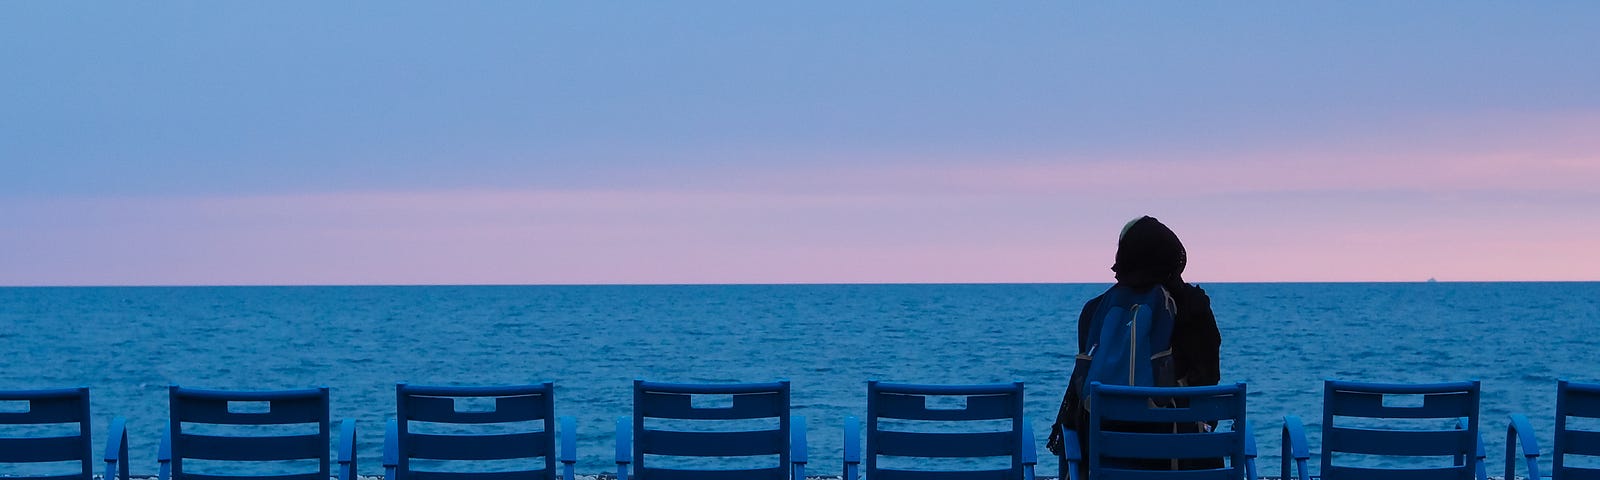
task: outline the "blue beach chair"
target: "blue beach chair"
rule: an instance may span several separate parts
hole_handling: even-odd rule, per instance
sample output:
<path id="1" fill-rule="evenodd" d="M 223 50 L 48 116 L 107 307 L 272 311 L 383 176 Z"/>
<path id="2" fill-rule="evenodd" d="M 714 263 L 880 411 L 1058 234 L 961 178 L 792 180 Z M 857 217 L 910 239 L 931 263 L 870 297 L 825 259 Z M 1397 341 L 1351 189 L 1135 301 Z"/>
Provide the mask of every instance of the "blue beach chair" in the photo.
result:
<path id="1" fill-rule="evenodd" d="M 419 386 L 398 383 L 396 389 L 396 418 L 388 421 L 386 426 L 383 462 L 387 480 L 495 480 L 556 480 L 557 436 L 553 385 L 547 382 L 533 385 L 469 387 Z M 412 459 L 456 461 L 487 461 L 520 460 L 522 464 L 538 463 L 542 468 L 501 471 L 444 470 L 444 464 L 421 470 L 412 468 Z M 558 454 L 563 467 L 561 478 L 574 479 L 575 451 L 575 422 L 572 416 L 559 417 L 561 448 Z M 432 433 L 413 432 L 412 422 L 424 422 L 436 429 L 446 426 L 476 426 L 481 431 L 474 433 L 459 431 Z M 494 408 L 483 410 L 467 410 L 461 405 L 471 399 L 491 400 Z M 484 433 L 482 429 L 497 427 L 495 433 Z M 509 429 L 521 430 L 514 433 L 502 433 Z M 539 427 L 530 431 L 530 423 Z"/>
<path id="2" fill-rule="evenodd" d="M 1036 441 L 1024 411 L 1024 391 L 1022 382 L 978 385 L 927 385 L 884 383 L 868 381 L 865 469 L 866 480 L 1032 480 L 1037 459 Z M 951 470 L 886 468 L 880 465 L 880 456 L 931 459 L 967 459 L 975 461 L 982 457 L 1010 457 L 1010 464 L 1007 468 L 979 470 Z M 860 446 L 860 421 L 854 417 L 846 417 L 844 480 L 858 480 L 863 456 Z M 935 398 L 965 400 L 964 406 L 949 408 L 930 407 L 927 400 Z M 939 422 L 936 427 L 950 427 L 951 431 L 927 431 L 932 424 L 911 432 L 909 425 L 920 422 Z"/>
<path id="3" fill-rule="evenodd" d="M 0 410 L 0 425 L 27 426 L 55 424 L 75 424 L 77 432 L 71 435 L 21 436 L 0 437 L 0 464 L 48 462 L 78 462 L 82 470 L 77 473 L 50 475 L 18 475 L 0 470 L 0 476 L 9 479 L 40 480 L 90 480 L 93 476 L 94 459 L 92 450 L 89 390 L 85 387 L 74 388 L 0 391 L 0 402 L 17 405 L 26 404 L 26 409 Z M 112 420 L 103 459 L 106 463 L 104 479 L 128 479 L 126 422 L 121 416 Z"/>
<path id="4" fill-rule="evenodd" d="M 1600 419 L 1600 384 L 1571 383 L 1562 379 L 1557 385 L 1556 413 L 1551 475 L 1552 480 L 1600 479 L 1600 469 L 1567 465 L 1567 455 L 1600 456 L 1600 431 L 1582 430 L 1569 428 L 1569 417 Z M 1540 450 L 1532 429 L 1525 415 L 1512 414 L 1508 425 L 1505 472 L 1505 479 L 1513 478 L 1519 439 L 1528 474 L 1529 479 L 1541 478 L 1538 462 Z"/>
<path id="5" fill-rule="evenodd" d="M 1086 461 L 1090 478 L 1144 479 L 1223 480 L 1256 479 L 1256 446 L 1246 418 L 1246 388 L 1244 384 L 1196 387 L 1142 387 L 1107 385 L 1094 382 L 1088 387 L 1090 409 L 1089 424 L 1082 434 L 1088 436 L 1091 454 Z M 1200 422 L 1230 421 L 1233 427 L 1228 431 L 1220 431 L 1188 433 L 1150 433 L 1114 431 L 1102 428 L 1107 421 L 1194 425 Z M 1224 468 L 1195 470 L 1139 470 L 1117 463 L 1129 459 L 1224 459 L 1228 460 Z M 1085 461 L 1079 449 L 1078 432 L 1063 429 L 1062 479 L 1079 479 L 1078 463 Z M 1162 402 L 1177 401 L 1188 406 L 1181 408 L 1155 407 L 1157 400 Z"/>
<path id="6" fill-rule="evenodd" d="M 786 381 L 750 384 L 676 384 L 635 380 L 633 389 L 634 403 L 632 416 L 619 418 L 616 425 L 617 480 L 629 480 L 630 476 L 642 480 L 729 480 L 738 479 L 803 480 L 806 461 L 805 417 L 790 414 L 790 384 Z M 698 466 L 725 457 L 776 457 L 771 465 L 751 468 L 702 468 Z M 731 396 L 731 404 L 696 406 L 696 400 L 724 399 Z M 672 462 L 663 466 L 656 462 Z"/>
<path id="7" fill-rule="evenodd" d="M 159 480 L 327 480 L 334 476 L 330 464 L 330 435 L 329 392 L 327 388 L 272 391 L 224 391 L 193 389 L 172 385 L 169 390 L 169 425 L 162 438 L 158 454 Z M 356 480 L 355 423 L 346 418 L 342 421 L 338 447 L 338 480 Z M 317 471 L 281 473 L 293 469 L 281 462 L 317 462 Z M 205 472 L 191 470 L 188 460 L 205 461 Z M 270 466 L 280 473 L 256 473 Z M 264 462 L 280 462 L 271 466 Z"/>
<path id="8" fill-rule="evenodd" d="M 1322 423 L 1321 479 L 1330 480 L 1464 480 L 1485 478 L 1483 446 L 1479 430 L 1480 385 L 1477 381 L 1431 384 L 1378 384 L 1327 380 L 1325 384 Z M 1309 448 L 1303 424 L 1297 416 L 1284 416 L 1282 463 L 1282 478 L 1308 479 Z M 1335 453 L 1343 454 L 1409 457 L 1454 457 L 1454 466 L 1383 468 L 1334 465 Z M 1441 423 L 1456 422 L 1453 429 L 1423 428 L 1395 429 L 1393 425 L 1347 425 L 1356 418 L 1369 422 L 1411 422 L 1435 420 Z M 1389 405 L 1385 400 L 1398 395 L 1421 397 L 1421 405 Z M 1296 465 L 1298 477 L 1290 477 L 1290 461 Z"/>

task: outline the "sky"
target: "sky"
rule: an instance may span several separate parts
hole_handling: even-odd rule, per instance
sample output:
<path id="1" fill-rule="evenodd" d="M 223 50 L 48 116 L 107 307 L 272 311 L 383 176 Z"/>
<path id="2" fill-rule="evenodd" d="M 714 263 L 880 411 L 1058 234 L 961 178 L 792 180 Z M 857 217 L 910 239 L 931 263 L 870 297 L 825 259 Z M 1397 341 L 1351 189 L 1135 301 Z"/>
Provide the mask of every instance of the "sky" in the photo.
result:
<path id="1" fill-rule="evenodd" d="M 1125 2 L 823 1 L 796 2 L 3 2 L 0 17 L 0 285 L 576 284 L 950 282 L 1110 282 L 1117 232 L 1129 219 L 1151 214 L 1175 229 L 1188 249 L 1190 282 L 1600 280 L 1600 3 L 1583 1 Z"/>

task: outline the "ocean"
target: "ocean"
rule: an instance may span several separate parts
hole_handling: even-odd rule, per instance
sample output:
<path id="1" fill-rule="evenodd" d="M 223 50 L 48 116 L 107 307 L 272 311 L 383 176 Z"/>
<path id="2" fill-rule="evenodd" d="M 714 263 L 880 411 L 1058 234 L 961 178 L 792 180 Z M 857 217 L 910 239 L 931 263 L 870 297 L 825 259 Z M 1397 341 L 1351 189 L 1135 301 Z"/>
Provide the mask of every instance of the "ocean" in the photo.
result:
<path id="1" fill-rule="evenodd" d="M 616 417 L 631 414 L 631 381 L 716 382 L 792 381 L 794 412 L 808 418 L 811 475 L 839 474 L 843 417 L 864 415 L 866 380 L 925 383 L 1026 382 L 1027 410 L 1041 446 L 1040 475 L 1055 475 L 1057 463 L 1042 448 L 1073 363 L 1076 317 L 1083 303 L 1108 287 L 1104 284 L 238 287 L 0 288 L 0 335 L 6 358 L 0 366 L 0 389 L 89 386 L 99 446 L 112 415 L 127 417 L 134 474 L 154 474 L 169 384 L 221 389 L 331 388 L 333 416 L 358 421 L 361 474 L 379 474 L 384 421 L 393 415 L 395 382 L 456 385 L 555 382 L 558 414 L 578 419 L 580 474 L 614 471 L 613 428 Z M 1317 442 L 1323 379 L 1387 382 L 1430 382 L 1475 379 L 1483 381 L 1482 426 L 1492 473 L 1501 469 L 1507 415 L 1527 413 L 1548 450 L 1557 379 L 1600 382 L 1600 283 L 1429 283 L 1201 284 L 1211 296 L 1223 339 L 1223 381 L 1247 383 L 1249 411 L 1264 474 L 1276 476 L 1283 414 L 1300 415 Z"/>

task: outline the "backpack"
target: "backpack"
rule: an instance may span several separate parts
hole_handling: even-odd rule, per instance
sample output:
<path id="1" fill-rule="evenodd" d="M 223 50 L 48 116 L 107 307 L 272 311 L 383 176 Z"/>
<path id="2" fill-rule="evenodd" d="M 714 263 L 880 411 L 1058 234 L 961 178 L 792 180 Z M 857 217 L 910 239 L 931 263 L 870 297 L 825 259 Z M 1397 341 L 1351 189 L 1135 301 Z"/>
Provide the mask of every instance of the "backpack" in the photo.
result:
<path id="1" fill-rule="evenodd" d="M 1165 288 L 1158 285 L 1141 292 L 1118 284 L 1105 292 L 1090 318 L 1088 337 L 1090 344 L 1077 355 L 1071 381 L 1085 410 L 1090 409 L 1087 387 L 1092 382 L 1112 385 L 1168 387 L 1178 385 L 1171 349 L 1171 338 L 1176 316 L 1176 302 Z"/>

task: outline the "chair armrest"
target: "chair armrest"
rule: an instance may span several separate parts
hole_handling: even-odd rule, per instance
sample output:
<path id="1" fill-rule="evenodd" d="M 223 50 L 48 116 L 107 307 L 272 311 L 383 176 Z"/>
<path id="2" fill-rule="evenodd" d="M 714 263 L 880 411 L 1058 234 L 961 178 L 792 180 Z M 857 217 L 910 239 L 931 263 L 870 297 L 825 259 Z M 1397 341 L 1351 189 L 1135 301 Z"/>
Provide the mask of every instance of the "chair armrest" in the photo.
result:
<path id="1" fill-rule="evenodd" d="M 1282 430 L 1281 469 L 1280 478 L 1284 480 L 1295 478 L 1302 480 L 1310 480 L 1307 463 L 1309 459 L 1309 448 L 1303 423 L 1298 416 L 1286 415 L 1284 419 L 1284 426 Z M 1297 469 L 1298 477 L 1290 477 L 1291 460 Z"/>
<path id="2" fill-rule="evenodd" d="M 624 416 L 618 418 L 616 422 L 616 448 L 617 480 L 629 480 L 629 467 L 631 463 L 632 441 L 632 432 L 631 417 Z"/>
<path id="3" fill-rule="evenodd" d="M 1062 453 L 1059 458 L 1059 477 L 1071 480 L 1079 480 L 1080 463 L 1084 461 L 1083 454 L 1080 448 L 1080 441 L 1079 436 L 1075 430 L 1067 429 L 1057 423 L 1052 427 L 1061 433 Z"/>
<path id="4" fill-rule="evenodd" d="M 338 463 L 340 467 L 338 474 L 339 480 L 357 480 L 356 470 L 357 466 L 357 461 L 355 453 L 356 435 L 356 422 L 352 419 L 346 418 L 341 420 L 338 454 Z"/>
<path id="5" fill-rule="evenodd" d="M 171 437 L 171 433 L 170 428 L 164 429 L 158 449 L 158 480 L 168 480 L 170 477 L 170 472 L 172 456 Z"/>
<path id="6" fill-rule="evenodd" d="M 576 458 L 576 421 L 574 416 L 562 416 L 558 418 L 560 439 L 560 454 L 558 460 L 562 463 L 563 473 L 563 479 L 574 479 Z"/>
<path id="7" fill-rule="evenodd" d="M 804 480 L 807 461 L 806 417 L 801 415 L 791 415 L 790 457 L 791 461 L 791 479 L 798 480 Z"/>
<path id="8" fill-rule="evenodd" d="M 1515 461 L 1517 454 L 1516 450 L 1520 440 L 1520 442 L 1528 473 L 1526 477 L 1532 479 L 1540 478 L 1538 459 L 1541 454 L 1537 439 L 1529 421 L 1523 414 L 1511 414 L 1506 436 L 1505 473 L 1505 479 L 1514 479 Z"/>
<path id="9" fill-rule="evenodd" d="M 843 458 L 843 480 L 855 480 L 859 479 L 861 459 L 861 437 L 860 422 L 858 418 L 853 416 L 847 416 L 844 421 L 843 432 L 843 443 L 844 447 Z"/>
<path id="10" fill-rule="evenodd" d="M 102 478 L 106 480 L 128 480 L 129 475 L 128 454 L 128 446 L 125 417 L 113 417 L 108 433 L 107 444 L 103 458 L 106 463 L 106 468 Z"/>

